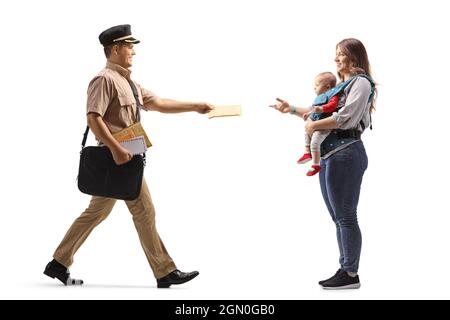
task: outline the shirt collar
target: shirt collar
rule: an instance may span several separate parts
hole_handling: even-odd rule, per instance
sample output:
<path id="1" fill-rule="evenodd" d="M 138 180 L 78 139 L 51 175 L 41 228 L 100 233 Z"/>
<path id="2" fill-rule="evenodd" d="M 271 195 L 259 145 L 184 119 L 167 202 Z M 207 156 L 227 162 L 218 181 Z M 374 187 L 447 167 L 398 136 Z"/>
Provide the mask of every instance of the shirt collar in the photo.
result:
<path id="1" fill-rule="evenodd" d="M 116 71 L 124 77 L 130 80 L 131 70 L 124 68 L 118 64 L 112 63 L 108 61 L 106 64 L 106 68 L 112 69 L 112 70 Z"/>

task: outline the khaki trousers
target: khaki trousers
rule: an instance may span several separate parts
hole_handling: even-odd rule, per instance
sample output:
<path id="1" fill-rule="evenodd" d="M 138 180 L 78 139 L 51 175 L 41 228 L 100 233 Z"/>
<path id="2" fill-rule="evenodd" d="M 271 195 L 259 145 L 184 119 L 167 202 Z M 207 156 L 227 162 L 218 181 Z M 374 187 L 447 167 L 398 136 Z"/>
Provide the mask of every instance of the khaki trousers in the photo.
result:
<path id="1" fill-rule="evenodd" d="M 128 208 L 131 214 L 143 248 L 148 261 L 156 278 L 160 278 L 165 276 L 176 269 L 175 264 L 167 252 L 165 247 L 158 234 L 155 224 L 155 212 L 150 193 L 144 179 L 139 197 L 132 201 L 125 201 Z M 73 256 L 89 235 L 93 229 L 107 217 L 113 209 L 116 199 L 93 196 L 88 207 L 74 222 L 67 232 L 64 238 L 56 250 L 53 256 L 56 260 L 68 268 L 73 262 Z"/>

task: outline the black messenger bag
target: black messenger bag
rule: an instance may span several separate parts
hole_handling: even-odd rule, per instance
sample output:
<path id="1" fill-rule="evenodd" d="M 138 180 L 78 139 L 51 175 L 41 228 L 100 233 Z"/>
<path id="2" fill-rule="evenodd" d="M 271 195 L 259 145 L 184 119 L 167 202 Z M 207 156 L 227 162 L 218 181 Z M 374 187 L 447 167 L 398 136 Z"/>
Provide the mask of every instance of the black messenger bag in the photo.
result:
<path id="1" fill-rule="evenodd" d="M 119 166 L 114 162 L 111 151 L 105 146 L 92 146 L 84 147 L 89 129 L 87 126 L 84 136 L 80 158 L 78 177 L 78 187 L 81 192 L 91 195 L 126 200 L 133 200 L 138 197 L 141 189 L 144 169 L 144 157 L 141 155 L 136 155 L 128 162 Z"/>

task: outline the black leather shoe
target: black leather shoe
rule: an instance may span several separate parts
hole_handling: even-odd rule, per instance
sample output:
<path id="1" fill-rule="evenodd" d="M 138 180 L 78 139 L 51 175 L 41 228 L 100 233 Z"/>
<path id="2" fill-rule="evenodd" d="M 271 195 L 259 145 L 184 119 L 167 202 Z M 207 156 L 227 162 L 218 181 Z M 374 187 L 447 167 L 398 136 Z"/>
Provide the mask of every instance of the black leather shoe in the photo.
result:
<path id="1" fill-rule="evenodd" d="M 68 269 L 63 265 L 54 259 L 52 261 L 48 263 L 43 273 L 48 276 L 52 278 L 56 278 L 61 281 L 64 285 L 81 285 L 83 284 L 83 280 L 75 279 L 70 278 L 70 273 Z"/>
<path id="2" fill-rule="evenodd" d="M 168 288 L 172 285 L 175 285 L 184 283 L 189 281 L 193 279 L 200 274 L 199 273 L 198 271 L 188 272 L 189 273 L 182 272 L 178 270 L 175 270 L 164 277 L 157 279 L 157 287 L 160 288 Z"/>

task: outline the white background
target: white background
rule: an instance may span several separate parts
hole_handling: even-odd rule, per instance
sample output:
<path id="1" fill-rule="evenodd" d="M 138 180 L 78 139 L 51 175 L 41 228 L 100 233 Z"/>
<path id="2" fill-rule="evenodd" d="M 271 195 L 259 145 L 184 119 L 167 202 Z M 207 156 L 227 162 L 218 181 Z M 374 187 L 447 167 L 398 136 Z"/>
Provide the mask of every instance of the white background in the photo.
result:
<path id="1" fill-rule="evenodd" d="M 1 71 L 0 243 L 1 299 L 320 299 L 448 299 L 450 282 L 448 184 L 448 80 L 450 76 L 448 36 L 450 25 L 443 1 L 233 1 L 36 1 L 1 2 Z M 90 197 L 79 193 L 76 183 L 81 138 L 85 127 L 85 101 L 88 82 L 106 63 L 97 36 L 104 28 L 130 22 L 134 35 L 143 42 L 137 46 L 133 69 L 134 80 L 163 97 L 220 104 L 242 104 L 243 116 L 208 120 L 205 115 L 191 114 L 166 115 L 153 112 L 142 115 L 144 125 L 153 143 L 145 174 L 157 211 L 157 225 L 162 239 L 181 271 L 200 270 L 200 276 L 190 283 L 167 290 L 158 290 L 125 205 L 119 202 L 108 219 L 95 230 L 78 252 L 70 272 L 86 281 L 82 288 L 65 287 L 41 274 L 70 224 L 87 207 Z M 369 158 L 369 167 L 364 178 L 359 208 L 363 242 L 360 270 L 361 290 L 329 293 L 320 289 L 316 282 L 333 274 L 339 266 L 334 227 L 321 198 L 318 177 L 305 177 L 307 167 L 295 164 L 303 149 L 303 123 L 299 118 L 279 113 L 268 107 L 279 96 L 296 105 L 308 105 L 314 98 L 313 77 L 321 71 L 335 71 L 334 57 L 336 42 L 354 36 L 365 44 L 379 88 L 378 110 L 374 115 L 374 129 L 363 136 Z"/>

